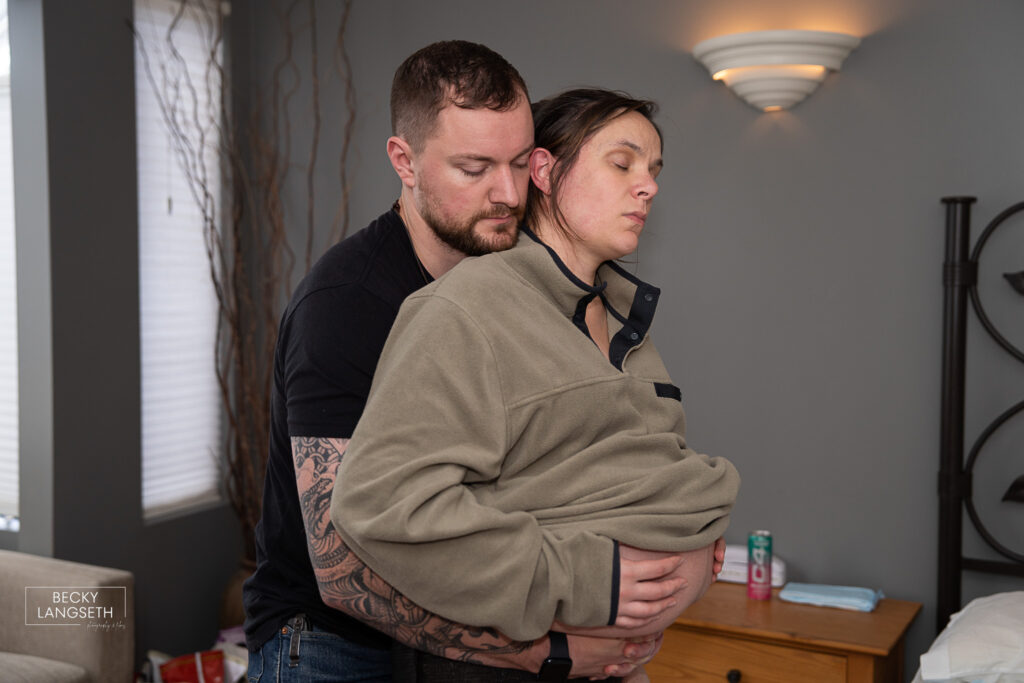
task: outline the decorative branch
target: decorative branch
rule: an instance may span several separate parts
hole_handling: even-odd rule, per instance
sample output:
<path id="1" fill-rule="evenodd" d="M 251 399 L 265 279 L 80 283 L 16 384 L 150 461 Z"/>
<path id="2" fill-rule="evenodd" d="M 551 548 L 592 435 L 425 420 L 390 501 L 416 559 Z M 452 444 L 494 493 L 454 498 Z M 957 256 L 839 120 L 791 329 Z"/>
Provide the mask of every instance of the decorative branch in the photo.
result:
<path id="1" fill-rule="evenodd" d="M 356 118 L 356 97 L 351 75 L 351 64 L 345 46 L 344 35 L 348 24 L 352 3 L 348 0 L 344 4 L 335 42 L 335 68 L 340 77 L 344 94 L 345 108 L 345 122 L 339 160 L 340 181 L 342 197 L 331 228 L 330 239 L 331 243 L 338 241 L 349 231 L 349 203 L 350 185 L 347 172 L 347 161 Z"/>
<path id="2" fill-rule="evenodd" d="M 233 85 L 220 57 L 224 44 L 224 20 L 219 3 L 206 0 L 178 0 L 177 12 L 161 43 L 169 58 L 157 65 L 161 78 L 155 77 L 143 37 L 131 27 L 141 50 L 146 76 L 155 93 L 180 170 L 201 213 L 204 242 L 219 311 L 215 348 L 216 371 L 226 423 L 222 471 L 226 495 L 241 524 L 246 558 L 255 559 L 254 531 L 261 514 L 262 487 L 269 444 L 270 401 L 276 333 L 282 306 L 290 297 L 296 256 L 288 235 L 284 196 L 287 177 L 297 169 L 291 162 L 292 126 L 291 112 L 303 75 L 309 79 L 313 93 L 300 130 L 312 130 L 308 160 L 298 171 L 304 172 L 306 184 L 303 274 L 311 268 L 316 243 L 330 244 L 348 233 L 348 185 L 346 165 L 355 114 L 350 68 L 345 48 L 345 32 L 352 2 L 345 0 L 333 48 L 345 91 L 346 117 L 341 152 L 341 191 L 335 222 L 326 235 L 318 235 L 314 221 L 316 165 L 320 140 L 320 88 L 315 0 L 291 0 L 286 9 L 276 2 L 273 7 L 284 53 L 273 67 L 268 93 L 255 86 L 249 93 L 253 106 L 246 120 L 231 110 Z M 202 26 L 206 62 L 202 78 L 196 83 L 175 43 L 184 17 Z M 220 185 L 207 172 L 204 153 L 211 140 L 219 140 L 217 151 L 221 173 Z M 312 60 L 307 74 L 301 71 L 294 52 L 297 41 L 308 40 Z M 308 23 L 296 29 L 292 18 L 304 2 L 308 8 Z M 201 91 L 211 105 L 204 111 L 199 106 Z M 334 228 L 341 220 L 340 234 Z"/>

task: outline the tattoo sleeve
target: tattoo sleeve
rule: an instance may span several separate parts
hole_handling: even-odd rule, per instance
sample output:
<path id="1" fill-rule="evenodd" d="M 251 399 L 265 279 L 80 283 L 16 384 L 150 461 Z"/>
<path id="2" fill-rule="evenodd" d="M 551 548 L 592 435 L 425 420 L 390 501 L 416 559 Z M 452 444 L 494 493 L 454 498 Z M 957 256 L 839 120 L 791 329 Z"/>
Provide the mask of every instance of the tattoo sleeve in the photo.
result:
<path id="1" fill-rule="evenodd" d="M 447 658 L 494 666 L 516 667 L 531 670 L 538 665 L 526 654 L 536 643 L 512 641 L 494 629 L 472 627 L 452 622 L 421 608 L 396 590 L 368 568 L 345 544 L 333 525 L 330 515 L 331 495 L 342 456 L 348 444 L 348 439 L 293 437 L 291 441 L 300 504 L 306 531 L 308 549 L 322 598 L 325 603 L 389 635 L 407 646 Z"/>

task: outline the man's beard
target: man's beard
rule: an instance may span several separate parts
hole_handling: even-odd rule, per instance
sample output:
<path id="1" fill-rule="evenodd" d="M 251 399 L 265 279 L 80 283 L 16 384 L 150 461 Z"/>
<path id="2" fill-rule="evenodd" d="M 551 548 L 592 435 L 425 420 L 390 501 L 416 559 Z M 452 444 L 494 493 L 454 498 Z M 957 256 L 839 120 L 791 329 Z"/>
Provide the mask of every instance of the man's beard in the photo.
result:
<path id="1" fill-rule="evenodd" d="M 505 250 L 515 246 L 518 238 L 518 223 L 522 219 L 523 211 L 521 207 L 511 208 L 505 205 L 495 205 L 488 211 L 480 212 L 465 220 L 446 219 L 433 212 L 429 202 L 424 202 L 423 206 L 419 207 L 419 212 L 426 223 L 441 240 L 451 248 L 468 256 L 480 256 L 497 251 Z M 508 216 L 510 221 L 499 229 L 483 235 L 477 233 L 474 229 L 478 221 L 489 218 L 498 218 Z"/>

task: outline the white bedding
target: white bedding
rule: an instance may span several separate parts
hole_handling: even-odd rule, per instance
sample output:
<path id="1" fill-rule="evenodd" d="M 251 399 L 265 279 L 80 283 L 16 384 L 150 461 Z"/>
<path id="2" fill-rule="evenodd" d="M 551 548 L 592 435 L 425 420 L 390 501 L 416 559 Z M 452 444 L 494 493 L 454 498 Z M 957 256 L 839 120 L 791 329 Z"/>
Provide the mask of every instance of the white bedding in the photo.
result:
<path id="1" fill-rule="evenodd" d="M 928 652 L 921 656 L 921 666 L 912 683 L 1024 683 L 1024 590 L 997 594 L 974 600 L 950 618 L 950 622 L 932 644 Z"/>

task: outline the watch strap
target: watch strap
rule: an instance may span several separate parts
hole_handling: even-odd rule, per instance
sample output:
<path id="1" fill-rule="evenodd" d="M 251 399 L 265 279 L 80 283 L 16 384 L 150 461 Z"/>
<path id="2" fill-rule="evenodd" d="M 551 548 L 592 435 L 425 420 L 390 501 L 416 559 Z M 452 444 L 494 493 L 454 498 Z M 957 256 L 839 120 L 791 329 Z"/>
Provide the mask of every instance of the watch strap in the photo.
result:
<path id="1" fill-rule="evenodd" d="M 555 683 L 563 683 L 568 680 L 572 667 L 572 661 L 569 650 L 566 633 L 551 631 L 549 635 L 550 652 L 548 657 L 543 663 L 537 677 L 539 681 Z"/>

